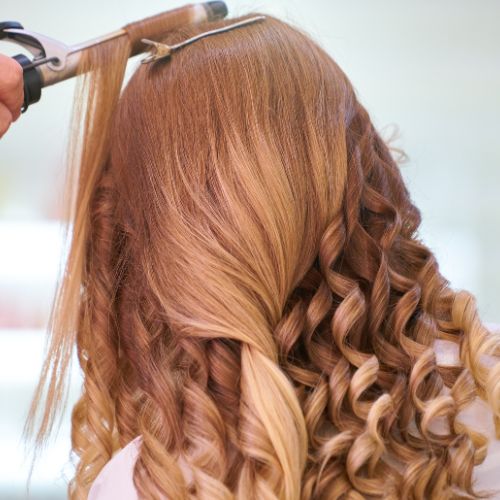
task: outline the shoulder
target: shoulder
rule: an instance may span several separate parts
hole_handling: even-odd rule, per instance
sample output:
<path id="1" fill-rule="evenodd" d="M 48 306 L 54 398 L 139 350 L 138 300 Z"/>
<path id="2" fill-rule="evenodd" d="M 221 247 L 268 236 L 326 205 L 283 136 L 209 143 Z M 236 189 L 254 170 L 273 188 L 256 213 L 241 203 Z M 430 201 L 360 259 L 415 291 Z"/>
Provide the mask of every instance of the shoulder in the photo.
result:
<path id="1" fill-rule="evenodd" d="M 139 451 L 142 436 L 138 436 L 130 442 L 122 449 L 116 453 L 106 465 L 102 469 L 94 481 L 89 491 L 88 500 L 138 500 L 138 494 L 133 482 L 133 473 L 134 467 Z"/>
<path id="2" fill-rule="evenodd" d="M 134 467 L 139 454 L 142 442 L 142 436 L 140 435 L 131 441 L 122 449 L 117 452 L 106 464 L 101 470 L 94 481 L 89 491 L 87 500 L 139 500 L 138 493 L 133 481 Z M 178 462 L 187 484 L 191 486 L 193 479 L 193 475 L 189 466 L 182 455 Z"/>
<path id="3" fill-rule="evenodd" d="M 456 417 L 471 428 L 480 432 L 489 439 L 487 455 L 484 462 L 474 467 L 474 477 L 476 489 L 483 490 L 489 490 L 494 494 L 493 498 L 500 499 L 500 482 L 499 478 L 500 468 L 500 440 L 496 435 L 492 410 L 488 404 L 478 397 Z M 442 340 L 436 340 L 434 346 L 436 353 L 436 360 L 439 365 L 444 366 L 453 366 L 460 363 L 458 345 L 453 342 Z M 495 356 L 483 355 L 481 360 L 488 366 L 492 366 L 498 362 L 499 358 Z M 500 335 L 500 323 L 484 323 L 485 326 L 495 334 Z"/>
<path id="4" fill-rule="evenodd" d="M 448 340 L 436 339 L 433 346 L 436 356 L 437 364 L 441 366 L 455 366 L 461 364 L 459 356 L 459 345 L 456 343 Z M 482 355 L 481 359 L 487 366 L 491 366 L 499 361 L 498 356 Z M 493 334 L 498 335 L 500 340 L 500 323 L 489 323 L 485 322 L 484 324 Z"/>
<path id="5" fill-rule="evenodd" d="M 479 431 L 488 438 L 487 452 L 486 457 L 483 462 L 475 466 L 473 473 L 475 481 L 475 488 L 481 490 L 490 490 L 495 495 L 491 498 L 500 499 L 500 440 L 496 436 L 494 420 L 491 408 L 481 398 L 477 398 L 457 416 L 458 420 L 464 423 L 472 429 Z"/>
<path id="6" fill-rule="evenodd" d="M 497 323 L 485 322 L 484 325 L 491 330 L 492 330 L 493 333 L 497 333 L 500 334 L 500 323 Z"/>

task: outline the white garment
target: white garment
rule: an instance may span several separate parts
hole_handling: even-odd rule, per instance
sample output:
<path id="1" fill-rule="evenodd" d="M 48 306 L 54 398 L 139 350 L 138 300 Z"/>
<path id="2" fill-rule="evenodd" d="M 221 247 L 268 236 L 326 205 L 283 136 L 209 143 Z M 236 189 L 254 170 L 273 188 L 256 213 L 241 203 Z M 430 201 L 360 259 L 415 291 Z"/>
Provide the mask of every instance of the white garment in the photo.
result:
<path id="1" fill-rule="evenodd" d="M 142 436 L 138 436 L 113 456 L 111 460 L 105 465 L 96 478 L 89 492 L 88 500 L 138 500 L 138 494 L 133 482 L 133 468 L 138 455 Z M 499 491 L 492 498 L 500 500 L 500 442 L 495 436 L 492 415 L 489 406 L 478 397 L 468 408 L 460 413 L 459 419 L 465 423 L 485 434 L 490 440 L 488 447 L 488 453 L 483 463 L 475 467 L 473 473 L 476 489 L 480 490 L 485 489 Z M 452 365 L 458 362 L 458 352 L 455 344 L 450 342 L 438 340 L 435 344 L 436 360 L 439 365 Z M 187 479 L 191 478 L 186 463 L 181 462 L 180 465 L 185 474 Z M 500 325 L 487 325 L 496 330 Z"/>
<path id="2" fill-rule="evenodd" d="M 138 436 L 130 442 L 122 449 L 116 453 L 108 463 L 103 467 L 93 483 L 89 492 L 88 500 L 138 500 L 138 496 L 137 491 L 133 483 L 133 470 L 139 451 L 141 436 Z"/>

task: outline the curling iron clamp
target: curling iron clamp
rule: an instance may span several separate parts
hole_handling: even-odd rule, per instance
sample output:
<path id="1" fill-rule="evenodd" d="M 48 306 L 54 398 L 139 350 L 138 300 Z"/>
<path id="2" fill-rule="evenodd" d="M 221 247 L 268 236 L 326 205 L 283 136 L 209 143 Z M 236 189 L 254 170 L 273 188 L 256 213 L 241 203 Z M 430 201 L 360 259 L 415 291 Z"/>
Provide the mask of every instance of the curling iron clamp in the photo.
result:
<path id="1" fill-rule="evenodd" d="M 23 68 L 24 88 L 24 101 L 22 109 L 23 113 L 27 110 L 28 106 L 40 100 L 42 88 L 76 76 L 80 59 L 85 50 L 119 37 L 127 35 L 126 29 L 122 29 L 74 46 L 70 46 L 41 34 L 26 30 L 18 21 L 0 22 L 0 40 L 12 42 L 25 48 L 33 55 L 33 60 L 23 54 L 13 56 Z M 222 19 L 227 15 L 227 5 L 222 1 L 209 1 L 204 3 L 190 4 L 138 21 L 146 26 L 144 33 L 150 40 L 158 39 L 168 31 L 181 26 L 207 21 Z M 148 46 L 139 40 L 133 43 L 130 58 L 148 49 Z"/>

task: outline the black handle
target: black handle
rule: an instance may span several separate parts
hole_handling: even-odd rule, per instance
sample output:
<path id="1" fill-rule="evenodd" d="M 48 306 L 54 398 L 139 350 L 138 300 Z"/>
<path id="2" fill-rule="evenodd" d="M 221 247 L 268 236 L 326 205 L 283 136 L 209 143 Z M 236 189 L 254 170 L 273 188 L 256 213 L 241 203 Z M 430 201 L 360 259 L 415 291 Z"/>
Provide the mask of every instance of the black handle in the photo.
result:
<path id="1" fill-rule="evenodd" d="M 24 91 L 24 99 L 23 106 L 21 110 L 23 114 L 27 110 L 29 105 L 38 102 L 41 97 L 41 90 L 43 85 L 41 75 L 36 67 L 30 67 L 26 68 L 26 66 L 30 66 L 32 62 L 28 57 L 22 54 L 19 54 L 12 57 L 23 67 Z"/>
<path id="2" fill-rule="evenodd" d="M 24 91 L 24 99 L 23 106 L 21 110 L 23 113 L 27 110 L 29 105 L 39 101 L 41 97 L 42 81 L 40 73 L 36 67 L 30 67 L 32 61 L 26 56 L 22 54 L 19 54 L 12 57 L 23 67 Z M 23 27 L 18 21 L 6 21 L 4 22 L 0 22 L 0 40 L 7 38 L 15 39 L 14 34 L 9 34 L 8 29 L 23 29 Z"/>

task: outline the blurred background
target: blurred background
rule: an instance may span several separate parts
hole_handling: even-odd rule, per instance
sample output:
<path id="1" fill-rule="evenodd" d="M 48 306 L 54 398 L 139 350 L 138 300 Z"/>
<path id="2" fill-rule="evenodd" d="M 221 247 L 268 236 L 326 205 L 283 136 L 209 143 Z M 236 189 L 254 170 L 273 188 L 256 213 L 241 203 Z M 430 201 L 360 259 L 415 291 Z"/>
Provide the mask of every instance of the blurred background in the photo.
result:
<path id="1" fill-rule="evenodd" d="M 308 31 L 346 71 L 378 129 L 388 138 L 396 125 L 400 135 L 394 144 L 406 152 L 410 160 L 401 167 L 413 199 L 423 214 L 422 237 L 437 256 L 442 272 L 455 288 L 468 288 L 477 298 L 480 314 L 484 322 L 500 323 L 500 148 L 498 119 L 500 115 L 500 1 L 422 0 L 415 2 L 396 0 L 360 0 L 349 2 L 334 0 L 270 0 L 258 2 L 227 0 L 230 17 L 253 11 L 274 14 Z M 23 454 L 22 427 L 43 358 L 46 326 L 60 266 L 63 261 L 61 216 L 65 153 L 74 79 L 43 90 L 41 102 L 32 105 L 0 141 L 0 499 L 65 499 L 66 484 L 73 471 L 69 459 L 69 411 L 63 415 L 61 429 L 35 468 L 29 495 L 25 487 L 30 464 Z M 17 20 L 27 28 L 73 45 L 119 28 L 127 23 L 186 3 L 175 1 L 90 0 L 82 1 L 44 0 L 2 0 L 0 20 Z M 74 367 L 68 408 L 76 399 L 81 383 L 79 371 Z M 0 52 L 11 55 L 21 52 L 9 44 L 0 42 Z M 137 57 L 130 60 L 128 75 L 140 61 Z"/>

